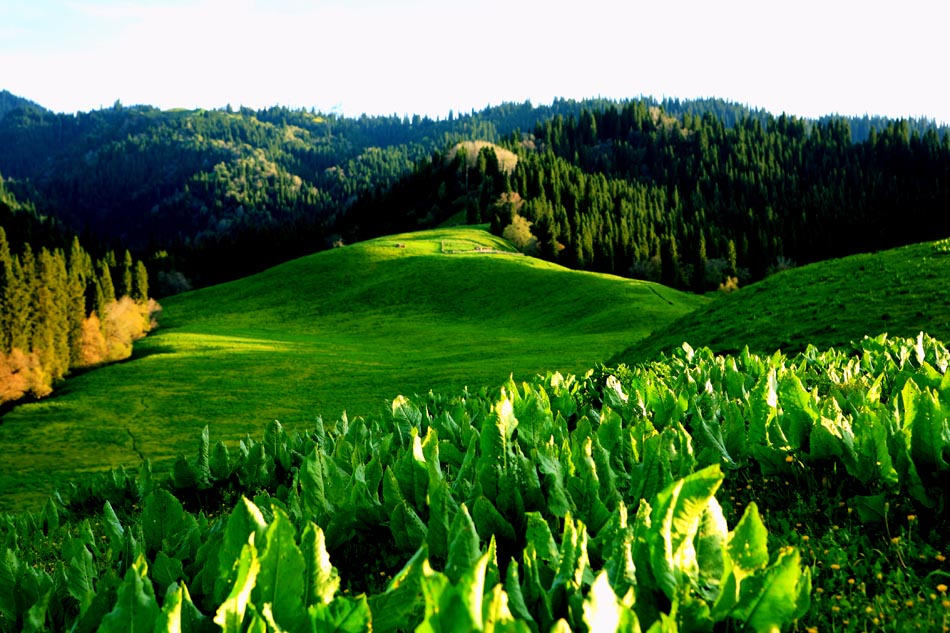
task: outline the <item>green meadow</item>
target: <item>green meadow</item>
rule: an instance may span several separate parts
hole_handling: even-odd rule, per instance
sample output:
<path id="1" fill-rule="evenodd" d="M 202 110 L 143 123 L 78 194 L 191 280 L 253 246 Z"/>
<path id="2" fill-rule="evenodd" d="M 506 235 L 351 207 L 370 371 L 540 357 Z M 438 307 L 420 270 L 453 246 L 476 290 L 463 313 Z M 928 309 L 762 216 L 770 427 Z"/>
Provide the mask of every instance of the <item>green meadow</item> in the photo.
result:
<path id="1" fill-rule="evenodd" d="M 72 376 L 47 399 L 14 408 L 0 422 L 0 513 L 39 507 L 55 486 L 88 472 L 121 466 L 135 468 L 147 457 L 159 471 L 180 453 L 191 455 L 202 427 L 208 425 L 213 439 L 235 443 L 248 434 L 257 438 L 265 425 L 276 418 L 291 431 L 310 428 L 318 417 L 370 415 L 386 408 L 397 395 L 484 388 L 554 370 L 580 374 L 646 336 L 707 303 L 707 299 L 648 283 L 574 271 L 513 253 L 510 244 L 477 228 L 452 228 L 382 238 L 308 256 L 246 279 L 165 299 L 159 329 L 137 344 L 132 359 Z M 475 252 L 477 246 L 494 252 Z"/>
<path id="2" fill-rule="evenodd" d="M 735 353 L 747 346 L 752 352 L 770 354 L 779 349 L 787 353 L 802 351 L 810 344 L 823 350 L 833 346 L 848 346 L 851 342 L 885 333 L 892 337 L 915 337 L 921 330 L 943 341 L 950 340 L 950 296 L 946 285 L 950 275 L 950 240 L 941 240 L 873 253 L 861 254 L 790 269 L 715 300 L 639 340 L 621 354 L 610 359 L 610 363 L 638 363 L 678 347 L 685 341 L 695 348 L 706 346 L 719 353 Z"/>

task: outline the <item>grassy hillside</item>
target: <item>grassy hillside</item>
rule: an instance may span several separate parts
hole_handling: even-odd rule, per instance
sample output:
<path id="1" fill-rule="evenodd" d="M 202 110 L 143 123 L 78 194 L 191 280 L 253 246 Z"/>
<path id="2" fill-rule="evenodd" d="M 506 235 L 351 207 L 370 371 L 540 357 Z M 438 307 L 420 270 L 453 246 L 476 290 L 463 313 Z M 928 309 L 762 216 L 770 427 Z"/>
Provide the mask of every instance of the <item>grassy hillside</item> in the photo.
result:
<path id="1" fill-rule="evenodd" d="M 891 336 L 916 336 L 921 330 L 942 340 L 950 340 L 950 297 L 945 282 L 950 278 L 950 241 L 944 240 L 832 260 L 785 271 L 712 302 L 700 310 L 686 315 L 647 338 L 642 339 L 610 362 L 632 363 L 647 360 L 687 342 L 694 347 L 707 346 L 720 353 L 736 352 L 746 346 L 755 352 L 770 353 L 778 349 L 788 352 L 800 351 L 810 343 L 824 349 L 886 332 Z"/>
<path id="2" fill-rule="evenodd" d="M 573 271 L 519 255 L 475 253 L 475 246 L 509 252 L 511 245 L 481 230 L 455 228 L 378 239 L 298 259 L 250 278 L 170 298 L 165 303 L 160 329 L 138 345 L 132 360 L 73 377 L 49 399 L 18 407 L 3 417 L 0 434 L 0 511 L 39 505 L 52 486 L 81 472 L 121 465 L 136 466 L 144 456 L 155 462 L 192 452 L 201 427 L 209 425 L 215 438 L 236 441 L 249 433 L 256 437 L 266 423 L 276 418 L 289 429 L 308 429 L 318 416 L 363 415 L 383 409 L 395 396 L 500 384 L 511 374 L 518 380 L 549 370 L 579 373 L 702 304 L 706 300 L 647 283 Z M 471 253 L 445 254 L 444 249 Z"/>

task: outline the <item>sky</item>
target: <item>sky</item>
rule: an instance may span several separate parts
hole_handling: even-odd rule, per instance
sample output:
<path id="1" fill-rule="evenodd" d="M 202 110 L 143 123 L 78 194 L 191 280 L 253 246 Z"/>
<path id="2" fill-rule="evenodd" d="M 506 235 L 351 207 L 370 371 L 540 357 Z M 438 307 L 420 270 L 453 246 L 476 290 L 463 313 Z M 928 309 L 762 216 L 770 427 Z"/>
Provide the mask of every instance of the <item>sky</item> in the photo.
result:
<path id="1" fill-rule="evenodd" d="M 58 112 L 86 111 L 121 103 L 173 108 L 263 107 L 282 105 L 345 114 L 419 114 L 437 118 L 507 102 L 551 103 L 554 98 L 718 97 L 770 111 L 808 117 L 832 114 L 932 118 L 950 124 L 950 92 L 946 64 L 950 59 L 950 4 L 944 0 L 803 0 L 545 1 L 525 0 L 1 0 L 0 5 L 0 87 Z"/>

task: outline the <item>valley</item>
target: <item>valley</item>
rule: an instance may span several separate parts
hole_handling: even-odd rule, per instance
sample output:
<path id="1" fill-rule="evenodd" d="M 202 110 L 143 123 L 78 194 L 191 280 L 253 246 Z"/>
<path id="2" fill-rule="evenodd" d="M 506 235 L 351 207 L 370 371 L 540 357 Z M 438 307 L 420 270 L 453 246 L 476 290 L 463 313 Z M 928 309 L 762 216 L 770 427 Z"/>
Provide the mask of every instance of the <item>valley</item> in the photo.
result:
<path id="1" fill-rule="evenodd" d="M 311 427 L 317 417 L 364 416 L 385 411 L 395 396 L 490 388 L 513 376 L 520 381 L 551 370 L 581 374 L 611 354 L 706 302 L 703 298 L 648 283 L 568 270 L 539 260 L 502 254 L 442 254 L 442 241 L 512 252 L 510 244 L 479 229 L 455 228 L 381 238 L 292 261 L 257 276 L 165 299 L 158 330 L 137 344 L 131 360 L 79 374 L 45 400 L 16 407 L 0 423 L 0 449 L 7 457 L 0 466 L 0 511 L 42 506 L 54 485 L 86 472 L 123 466 L 135 470 L 144 456 L 162 471 L 178 454 L 189 454 L 202 427 L 211 426 L 215 437 L 232 443 L 257 434 L 273 419 L 298 432 Z"/>

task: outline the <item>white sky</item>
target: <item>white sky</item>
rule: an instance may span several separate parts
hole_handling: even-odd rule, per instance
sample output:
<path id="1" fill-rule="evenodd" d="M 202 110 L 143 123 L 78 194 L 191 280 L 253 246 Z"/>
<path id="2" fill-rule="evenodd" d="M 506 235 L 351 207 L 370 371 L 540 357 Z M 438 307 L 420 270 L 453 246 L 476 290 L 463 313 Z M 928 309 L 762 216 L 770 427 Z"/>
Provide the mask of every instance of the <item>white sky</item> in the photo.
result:
<path id="1" fill-rule="evenodd" d="M 772 111 L 813 117 L 831 113 L 924 116 L 950 123 L 950 4 L 944 0 L 799 0 L 790 3 L 765 0 L 579 0 L 268 0 L 0 0 L 0 87 L 57 111 L 71 112 L 111 106 L 114 101 L 170 108 L 281 105 L 342 111 L 345 115 L 418 113 L 438 117 L 508 101 L 548 104 L 556 97 L 719 97 Z"/>

